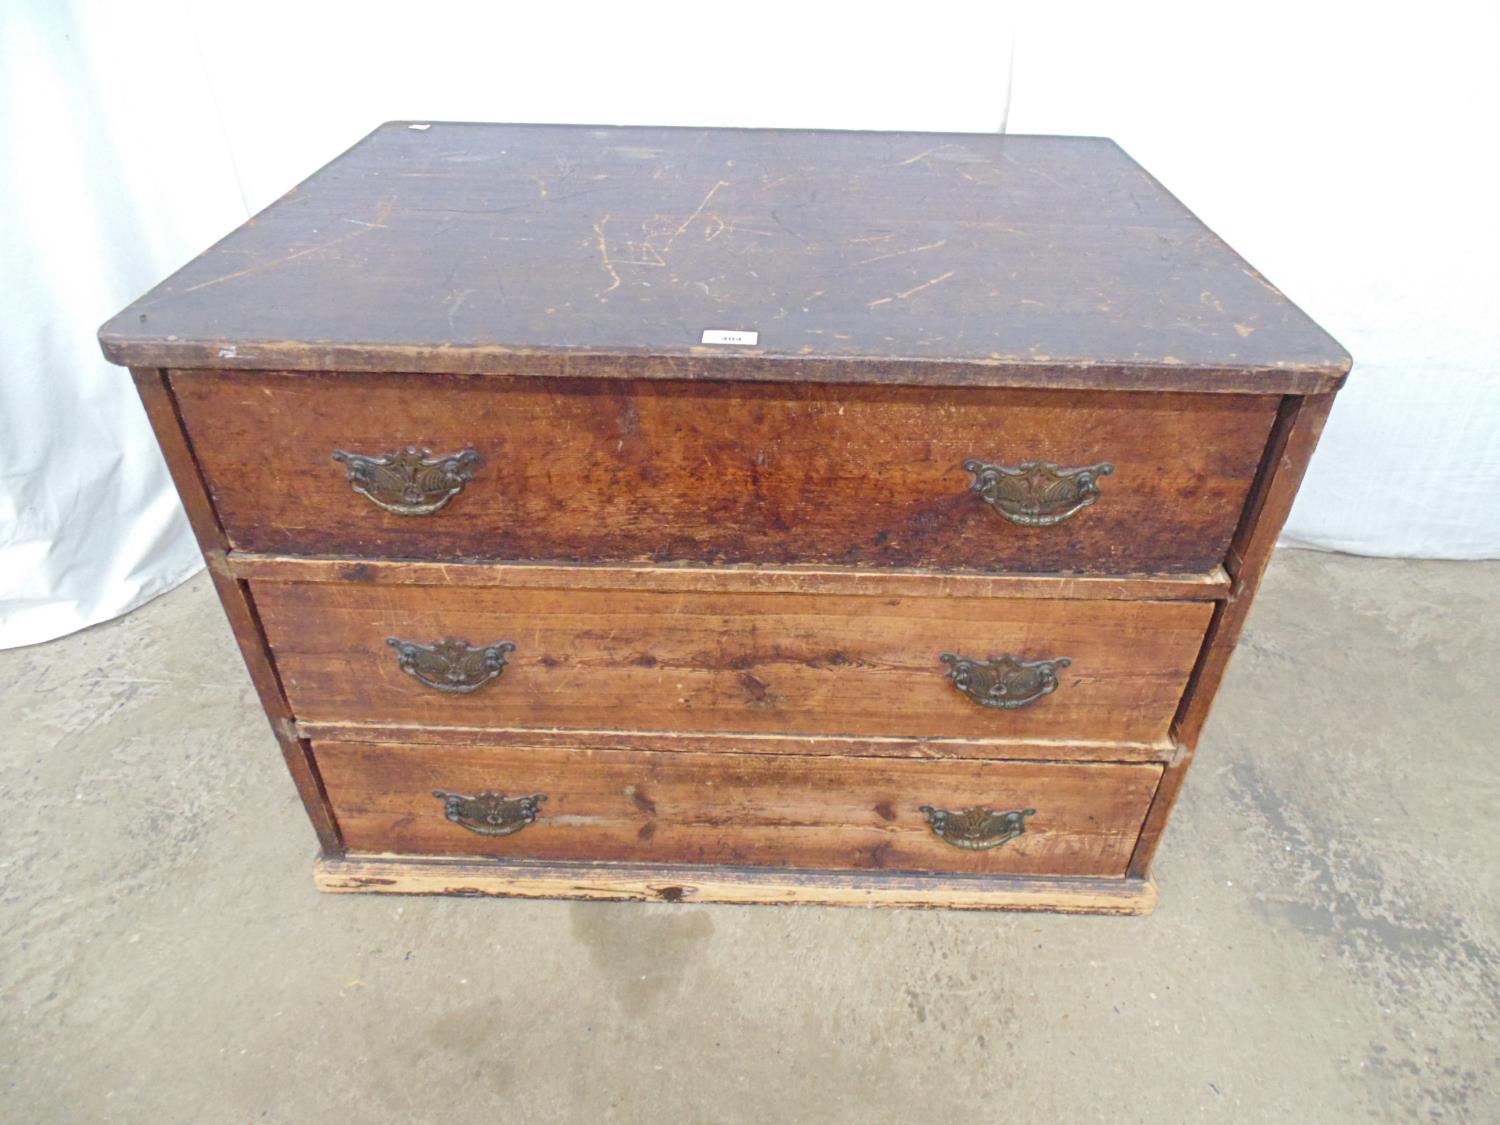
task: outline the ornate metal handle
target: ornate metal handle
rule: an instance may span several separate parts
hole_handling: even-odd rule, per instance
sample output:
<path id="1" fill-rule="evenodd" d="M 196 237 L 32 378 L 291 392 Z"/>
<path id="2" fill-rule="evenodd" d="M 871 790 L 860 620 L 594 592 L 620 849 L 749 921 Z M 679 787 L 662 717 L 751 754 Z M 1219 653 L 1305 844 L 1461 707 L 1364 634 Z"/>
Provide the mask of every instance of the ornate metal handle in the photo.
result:
<path id="1" fill-rule="evenodd" d="M 434 790 L 433 796 L 443 801 L 446 818 L 468 831 L 487 836 L 505 836 L 518 832 L 535 821 L 539 813 L 539 804 L 547 799 L 546 794 L 538 793 L 527 796 L 507 798 L 501 793 L 489 791 L 470 796 Z"/>
<path id="2" fill-rule="evenodd" d="M 953 846 L 969 850 L 986 850 L 997 847 L 1023 834 L 1025 829 L 1025 818 L 1034 816 L 1037 810 L 1033 808 L 1001 812 L 978 806 L 954 812 L 925 805 L 918 810 L 924 813 L 934 834 Z"/>
<path id="3" fill-rule="evenodd" d="M 1012 467 L 969 459 L 963 468 L 976 476 L 970 490 L 976 492 L 1005 519 L 1020 526 L 1045 527 L 1064 522 L 1095 502 L 1099 496 L 1098 479 L 1113 473 L 1115 466 L 1107 462 L 1085 467 L 1063 468 L 1052 462 L 1031 461 Z"/>
<path id="4" fill-rule="evenodd" d="M 507 663 L 507 656 L 517 648 L 513 642 L 505 641 L 482 647 L 473 647 L 462 641 L 452 639 L 441 641 L 429 646 L 389 636 L 385 641 L 396 650 L 400 668 L 426 685 L 444 693 L 466 694 L 474 691 L 500 675 Z"/>
<path id="5" fill-rule="evenodd" d="M 432 514 L 444 507 L 472 478 L 482 459 L 476 450 L 467 449 L 450 456 L 432 459 L 429 450 L 408 447 L 375 458 L 341 450 L 332 451 L 332 459 L 347 465 L 348 479 L 354 492 L 364 495 L 382 509 L 400 515 L 419 516 Z"/>
<path id="6" fill-rule="evenodd" d="M 940 659 L 947 665 L 955 689 L 982 706 L 999 709 L 1016 709 L 1027 705 L 1055 691 L 1058 686 L 1058 671 L 1071 665 L 1071 659 L 1065 658 L 1027 662 L 1008 654 L 981 661 L 971 660 L 952 653 L 942 653 Z"/>

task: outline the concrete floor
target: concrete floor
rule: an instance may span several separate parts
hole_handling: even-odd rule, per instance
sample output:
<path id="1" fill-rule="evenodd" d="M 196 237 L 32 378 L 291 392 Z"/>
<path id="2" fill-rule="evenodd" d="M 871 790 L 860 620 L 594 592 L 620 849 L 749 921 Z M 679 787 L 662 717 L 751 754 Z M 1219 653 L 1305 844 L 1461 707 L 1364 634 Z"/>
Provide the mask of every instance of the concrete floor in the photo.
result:
<path id="1" fill-rule="evenodd" d="M 1157 864 L 1163 905 L 1147 920 L 829 909 L 549 903 L 317 896 L 309 879 L 313 841 L 209 586 L 203 576 L 124 620 L 51 644 L 0 654 L 0 898 L 0 1118 L 17 1122 L 591 1121 L 864 1123 L 966 1118 L 1082 1122 L 1500 1120 L 1500 767 L 1495 669 L 1500 666 L 1500 564 L 1413 563 L 1282 552 L 1275 561 Z"/>

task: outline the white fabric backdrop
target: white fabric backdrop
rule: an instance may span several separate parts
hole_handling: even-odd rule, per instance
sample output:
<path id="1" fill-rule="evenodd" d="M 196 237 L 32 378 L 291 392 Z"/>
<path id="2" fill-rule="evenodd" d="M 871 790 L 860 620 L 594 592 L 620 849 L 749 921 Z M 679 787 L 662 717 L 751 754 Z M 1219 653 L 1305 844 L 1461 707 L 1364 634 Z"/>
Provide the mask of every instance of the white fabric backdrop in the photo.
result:
<path id="1" fill-rule="evenodd" d="M 85 15 L 75 6 L 38 0 L 0 0 L 0 413 L 0 647 L 41 641 L 119 614 L 193 575 L 202 564 L 126 372 L 104 362 L 92 335 L 103 317 L 246 216 L 211 100 L 182 94 L 204 83 L 194 38 L 160 6 L 130 13 L 101 6 Z"/>
<path id="2" fill-rule="evenodd" d="M 1489 272 L 1499 250 L 1488 137 L 1500 104 L 1487 51 L 1495 36 L 1486 5 L 1425 5 L 1419 26 L 1378 6 L 1244 5 L 859 5 L 759 4 L 741 14 L 699 3 L 566 5 L 549 12 L 480 3 L 365 3 L 6 0 L 0 13 L 0 647 L 47 639 L 124 612 L 192 574 L 199 561 L 126 374 L 101 360 L 92 333 L 108 315 L 384 119 L 409 118 L 1046 132 L 1111 135 L 1349 347 L 1357 361 L 1287 530 L 1287 542 L 1372 554 L 1500 558 L 1500 380 L 1494 377 L 1500 290 Z"/>

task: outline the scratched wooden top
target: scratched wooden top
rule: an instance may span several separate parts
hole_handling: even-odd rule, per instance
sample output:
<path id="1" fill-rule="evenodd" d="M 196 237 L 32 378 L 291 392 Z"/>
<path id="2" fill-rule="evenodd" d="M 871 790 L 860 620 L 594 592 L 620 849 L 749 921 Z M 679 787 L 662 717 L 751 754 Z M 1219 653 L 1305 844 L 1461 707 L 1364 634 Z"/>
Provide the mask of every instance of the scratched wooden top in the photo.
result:
<path id="1" fill-rule="evenodd" d="M 109 359 L 136 366 L 483 372 L 1216 390 L 1317 391 L 1337 386 L 1350 362 L 1342 348 L 1198 221 L 1116 145 L 1106 139 L 986 135 L 430 123 L 423 127 L 387 123 L 108 322 L 99 334 Z M 704 330 L 757 331 L 756 346 L 702 344 Z"/>

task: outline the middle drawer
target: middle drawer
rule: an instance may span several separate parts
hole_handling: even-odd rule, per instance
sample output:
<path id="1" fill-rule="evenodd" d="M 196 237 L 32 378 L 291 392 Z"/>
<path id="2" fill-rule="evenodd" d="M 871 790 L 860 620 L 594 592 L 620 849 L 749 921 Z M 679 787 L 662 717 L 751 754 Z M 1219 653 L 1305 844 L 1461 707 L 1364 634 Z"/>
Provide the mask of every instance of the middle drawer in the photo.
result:
<path id="1" fill-rule="evenodd" d="M 979 597 L 900 597 L 781 593 L 423 586 L 254 581 L 251 589 L 292 707 L 298 720 L 508 728 L 549 728 L 1147 742 L 1165 737 L 1212 614 L 1212 603 Z"/>

